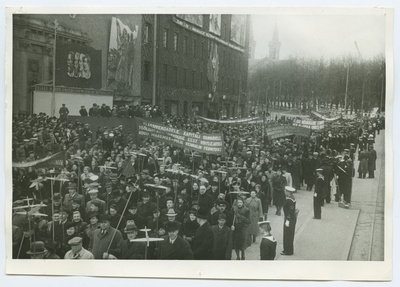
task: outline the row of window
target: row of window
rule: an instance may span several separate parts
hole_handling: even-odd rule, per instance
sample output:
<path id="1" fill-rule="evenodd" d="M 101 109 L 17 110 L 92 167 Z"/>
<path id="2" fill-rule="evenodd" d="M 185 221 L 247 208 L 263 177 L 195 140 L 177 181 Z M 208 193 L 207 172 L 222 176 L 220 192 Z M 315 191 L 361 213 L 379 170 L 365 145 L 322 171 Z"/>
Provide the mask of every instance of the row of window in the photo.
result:
<path id="1" fill-rule="evenodd" d="M 191 39 L 187 36 L 180 36 L 179 33 L 174 32 L 172 40 L 172 50 L 178 54 L 192 57 L 195 59 L 202 59 L 200 60 L 208 59 L 209 47 L 209 42 L 201 42 L 196 39 Z M 230 68 L 235 69 L 239 69 L 245 65 L 242 61 L 243 55 L 239 52 L 231 51 L 221 48 L 220 47 L 219 53 L 219 61 L 222 67 Z M 162 45 L 166 50 L 170 49 L 169 36 L 169 30 L 164 28 L 163 32 Z M 145 24 L 144 31 L 144 36 L 143 40 L 144 44 L 148 44 L 151 36 L 151 24 Z"/>

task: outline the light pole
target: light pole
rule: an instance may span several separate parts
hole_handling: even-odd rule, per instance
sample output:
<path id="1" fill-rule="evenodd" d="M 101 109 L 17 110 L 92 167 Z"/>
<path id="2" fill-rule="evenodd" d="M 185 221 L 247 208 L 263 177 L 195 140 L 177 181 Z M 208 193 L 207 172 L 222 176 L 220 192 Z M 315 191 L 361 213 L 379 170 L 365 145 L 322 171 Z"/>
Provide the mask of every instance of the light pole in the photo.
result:
<path id="1" fill-rule="evenodd" d="M 57 34 L 57 30 L 59 26 L 57 19 L 55 19 L 54 24 L 54 33 L 53 52 L 53 65 L 52 84 L 53 82 L 52 88 L 52 92 L 51 111 L 51 116 L 54 117 L 55 115 L 55 108 L 56 110 L 55 103 L 55 96 L 56 82 L 55 84 L 56 76 L 56 50 Z"/>

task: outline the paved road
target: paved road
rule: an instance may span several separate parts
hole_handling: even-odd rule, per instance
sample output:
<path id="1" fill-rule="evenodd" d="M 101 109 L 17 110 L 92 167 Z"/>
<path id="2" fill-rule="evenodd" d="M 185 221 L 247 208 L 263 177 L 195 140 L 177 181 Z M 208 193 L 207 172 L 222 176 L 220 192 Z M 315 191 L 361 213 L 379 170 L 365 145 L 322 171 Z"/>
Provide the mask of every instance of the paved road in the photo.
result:
<path id="1" fill-rule="evenodd" d="M 271 221 L 272 233 L 278 241 L 277 252 L 277 260 L 383 260 L 383 230 L 384 180 L 384 132 L 377 136 L 375 147 L 378 156 L 376 173 L 374 179 L 353 179 L 352 207 L 348 209 L 340 208 L 337 203 L 333 201 L 329 204 L 325 204 L 322 210 L 322 220 L 313 220 L 312 198 L 313 192 L 302 190 L 298 191 L 295 195 L 297 206 L 300 211 L 296 227 L 295 242 L 295 254 L 291 256 L 281 256 L 280 253 L 283 249 L 283 216 L 276 216 L 274 206 L 269 211 L 267 219 Z M 259 260 L 259 243 L 262 236 L 258 236 L 256 242 L 246 249 L 246 260 Z M 231 259 L 237 259 L 234 250 Z M 354 167 L 358 168 L 357 160 Z"/>

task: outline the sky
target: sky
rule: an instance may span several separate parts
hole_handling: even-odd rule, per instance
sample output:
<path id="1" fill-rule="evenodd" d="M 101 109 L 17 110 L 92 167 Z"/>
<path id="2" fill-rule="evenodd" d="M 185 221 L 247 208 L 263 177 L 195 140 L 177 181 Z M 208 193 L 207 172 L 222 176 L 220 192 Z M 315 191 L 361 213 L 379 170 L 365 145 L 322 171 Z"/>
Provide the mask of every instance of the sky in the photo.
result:
<path id="1" fill-rule="evenodd" d="M 356 47 L 354 43 L 356 41 L 363 59 L 367 59 L 379 55 L 385 55 L 385 17 L 378 15 L 322 15 L 251 15 L 253 27 L 253 37 L 256 42 L 255 55 L 255 59 L 264 58 L 269 52 L 268 45 L 272 38 L 275 24 L 278 28 L 278 36 L 281 43 L 280 54 L 280 59 L 286 59 L 290 56 L 295 56 L 308 58 L 327 59 L 351 55 L 355 57 L 359 57 Z"/>

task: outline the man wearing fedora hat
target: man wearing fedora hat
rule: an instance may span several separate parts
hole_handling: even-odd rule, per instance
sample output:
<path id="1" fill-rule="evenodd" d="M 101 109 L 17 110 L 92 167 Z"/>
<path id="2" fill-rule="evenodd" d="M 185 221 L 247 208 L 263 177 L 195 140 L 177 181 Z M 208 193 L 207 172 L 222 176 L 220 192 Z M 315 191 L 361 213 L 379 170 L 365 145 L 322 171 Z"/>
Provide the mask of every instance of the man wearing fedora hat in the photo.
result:
<path id="1" fill-rule="evenodd" d="M 67 242 L 71 246 L 71 250 L 70 250 L 65 254 L 64 259 L 79 259 L 84 260 L 91 259 L 95 259 L 94 255 L 89 251 L 84 248 L 83 249 L 82 243 L 83 241 L 81 237 L 77 236 L 78 237 L 74 237 Z"/>
<path id="2" fill-rule="evenodd" d="M 138 232 L 139 230 L 137 226 L 133 223 L 128 223 L 130 224 L 127 224 L 124 230 L 127 239 L 123 240 L 121 244 L 121 259 L 145 259 L 145 253 L 146 243 L 144 242 L 134 242 L 130 241 L 133 240 L 137 238 Z"/>
<path id="3" fill-rule="evenodd" d="M 214 256 L 213 252 L 214 246 L 214 234 L 212 229 L 207 219 L 210 216 L 206 210 L 200 208 L 197 212 L 197 221 L 200 225 L 195 234 L 192 248 L 193 252 L 193 256 L 195 260 L 212 260 Z"/>
<path id="4" fill-rule="evenodd" d="M 45 250 L 44 243 L 43 241 L 34 241 L 36 242 L 32 242 L 30 246 L 30 250 L 26 252 L 27 254 L 31 256 L 31 259 L 44 259 L 45 254 Z"/>
<path id="5" fill-rule="evenodd" d="M 226 225 L 227 219 L 226 221 L 226 216 L 224 213 L 220 213 L 218 217 L 218 224 L 211 227 L 214 234 L 214 246 L 213 251 L 215 260 L 231 260 L 232 250 L 232 229 Z"/>
<path id="6" fill-rule="evenodd" d="M 121 246 L 122 236 L 121 232 L 110 226 L 110 215 L 106 214 L 102 214 L 99 218 L 100 229 L 95 230 L 91 239 L 89 247 L 89 251 L 92 252 L 96 259 L 108 259 L 111 251 L 114 254 L 119 254 L 121 250 Z"/>
<path id="7" fill-rule="evenodd" d="M 180 228 L 181 224 L 176 221 L 170 221 L 165 224 L 165 227 L 168 235 L 160 245 L 159 248 L 159 254 L 158 258 L 166 260 L 193 260 L 193 255 L 192 251 L 188 242 L 178 235 Z"/>

